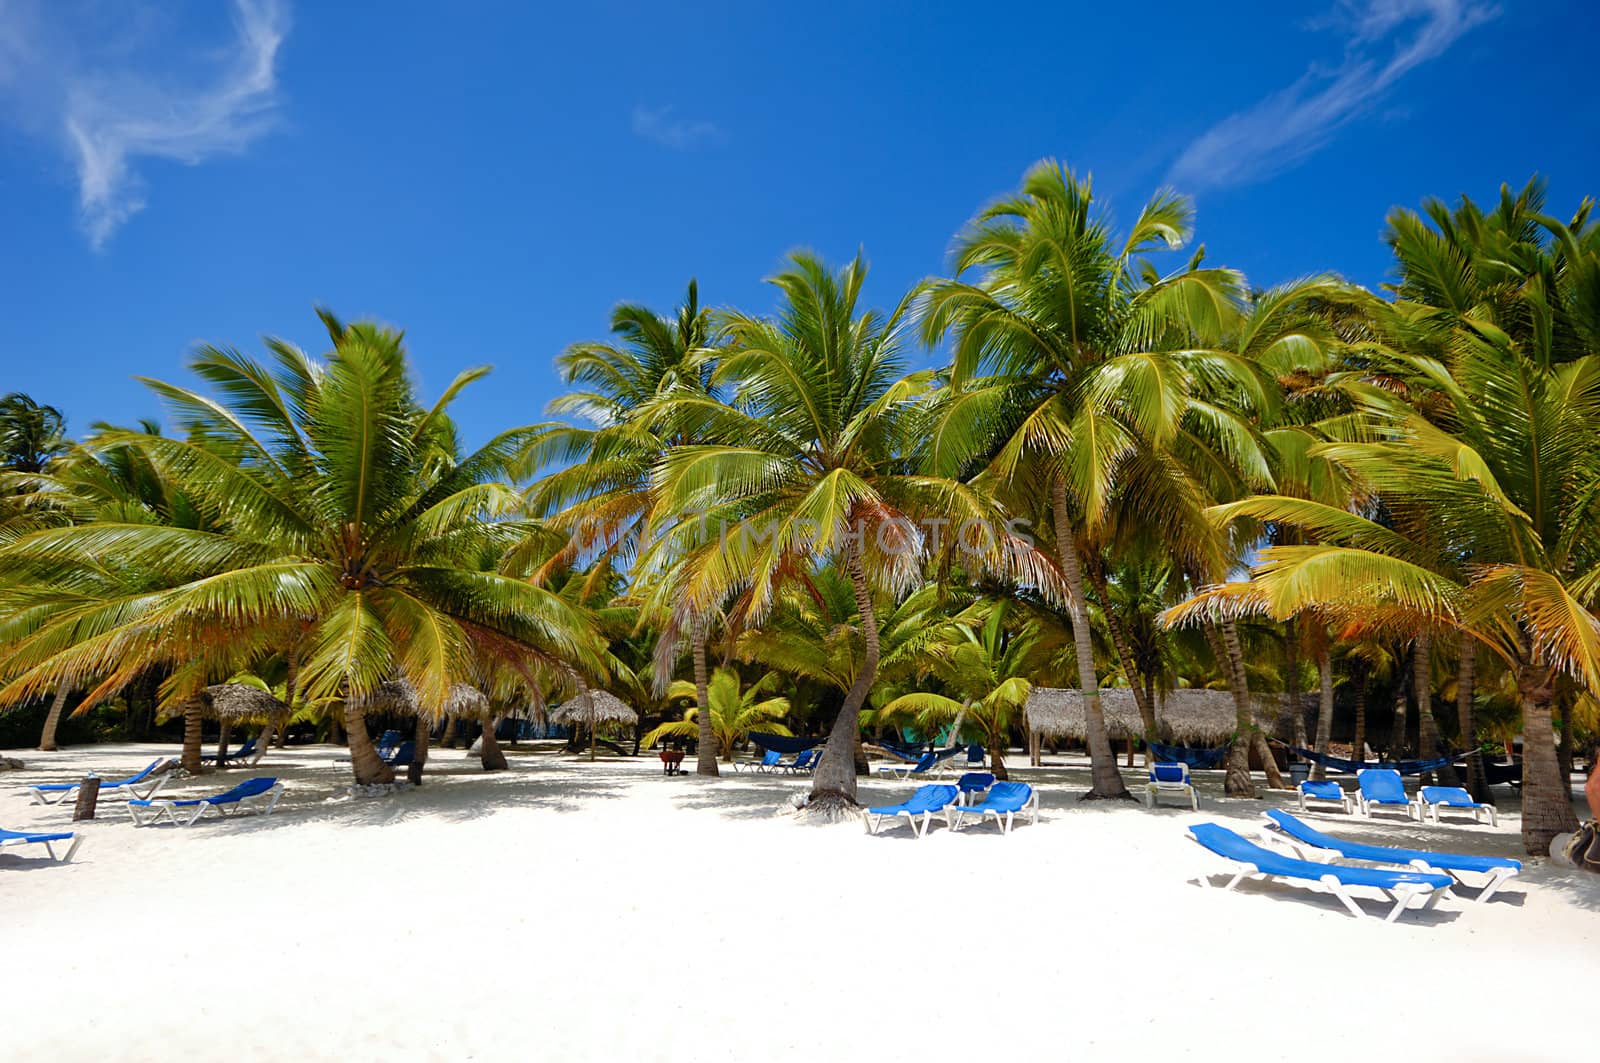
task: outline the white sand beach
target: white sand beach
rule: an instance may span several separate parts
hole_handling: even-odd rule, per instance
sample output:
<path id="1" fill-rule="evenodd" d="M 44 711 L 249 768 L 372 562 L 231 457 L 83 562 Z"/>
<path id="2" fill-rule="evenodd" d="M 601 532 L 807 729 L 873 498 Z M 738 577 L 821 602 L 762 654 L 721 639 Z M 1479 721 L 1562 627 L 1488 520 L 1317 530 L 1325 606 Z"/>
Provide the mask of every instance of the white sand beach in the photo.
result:
<path id="1" fill-rule="evenodd" d="M 117 798 L 105 798 L 75 861 L 63 867 L 11 848 L 0 855 L 0 952 L 6 977 L 5 1059 L 827 1060 L 1286 1058 L 1355 1052 L 1412 1060 L 1562 1060 L 1585 1054 L 1600 971 L 1600 878 L 1535 860 L 1489 904 L 1472 904 L 1469 891 L 1392 925 L 1350 917 L 1332 897 L 1309 889 L 1247 884 L 1235 894 L 1198 888 L 1193 877 L 1224 867 L 1183 836 L 1186 823 L 1212 819 L 1252 831 L 1265 802 L 1219 801 L 1220 775 L 1202 772 L 1203 810 L 1078 804 L 1087 776 L 1083 765 L 1014 771 L 1043 791 L 1041 821 L 1002 838 L 993 825 L 914 840 L 904 827 L 874 838 L 855 825 L 816 828 L 773 813 L 809 780 L 769 776 L 664 778 L 655 759 L 584 761 L 512 749 L 510 772 L 486 775 L 459 750 L 435 750 L 425 787 L 377 799 L 352 799 L 332 746 L 275 750 L 262 765 L 184 781 L 164 794 L 214 792 L 256 773 L 280 776 L 288 790 L 275 815 L 135 830 Z M 4 776 L 0 824 L 12 829 L 67 826 L 71 809 L 30 805 L 18 785 L 134 771 L 175 747 L 121 745 L 22 755 L 29 769 Z M 1363 840 L 1520 857 L 1514 799 L 1496 828 L 1313 814 L 1320 828 Z M 897 799 L 910 784 L 863 783 L 867 803 Z"/>

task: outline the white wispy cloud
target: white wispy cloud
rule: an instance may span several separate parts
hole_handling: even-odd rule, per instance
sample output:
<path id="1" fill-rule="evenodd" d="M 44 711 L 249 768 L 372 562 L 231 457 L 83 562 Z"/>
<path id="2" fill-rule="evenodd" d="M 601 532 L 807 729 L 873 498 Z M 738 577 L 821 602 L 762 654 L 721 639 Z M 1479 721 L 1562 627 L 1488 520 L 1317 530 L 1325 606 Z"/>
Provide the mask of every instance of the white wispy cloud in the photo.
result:
<path id="1" fill-rule="evenodd" d="M 632 131 L 639 137 L 665 147 L 677 150 L 685 150 L 705 144 L 719 142 L 723 137 L 723 132 L 715 123 L 705 120 L 679 117 L 672 106 L 652 107 L 636 106 L 632 113 Z"/>
<path id="2" fill-rule="evenodd" d="M 57 138 L 77 172 L 81 224 L 92 247 L 100 250 L 123 223 L 146 206 L 145 187 L 136 167 L 140 159 L 166 159 L 194 165 L 216 156 L 241 152 L 273 125 L 278 107 L 277 56 L 290 24 L 285 0 L 232 0 L 233 39 L 223 48 L 192 55 L 175 54 L 164 42 L 158 52 L 129 45 L 172 34 L 138 33 L 167 16 L 160 6 L 117 9 L 122 25 L 110 25 L 60 4 L 6 7 L 6 12 L 17 16 L 8 35 L 0 35 L 0 89 L 12 97 L 14 116 L 26 112 L 25 127 Z M 92 39 L 96 31 L 108 31 L 118 41 Z M 174 77 L 173 71 L 201 71 L 198 77 Z"/>
<path id="3" fill-rule="evenodd" d="M 1324 146 L 1343 125 L 1370 110 L 1407 72 L 1444 54 L 1465 33 L 1499 15 L 1499 9 L 1484 0 L 1342 0 L 1332 12 L 1311 24 L 1313 28 L 1341 32 L 1345 39 L 1344 55 L 1336 64 L 1314 63 L 1291 85 L 1216 124 L 1187 146 L 1170 169 L 1169 180 L 1181 187 L 1239 185 L 1263 179 L 1292 166 Z"/>

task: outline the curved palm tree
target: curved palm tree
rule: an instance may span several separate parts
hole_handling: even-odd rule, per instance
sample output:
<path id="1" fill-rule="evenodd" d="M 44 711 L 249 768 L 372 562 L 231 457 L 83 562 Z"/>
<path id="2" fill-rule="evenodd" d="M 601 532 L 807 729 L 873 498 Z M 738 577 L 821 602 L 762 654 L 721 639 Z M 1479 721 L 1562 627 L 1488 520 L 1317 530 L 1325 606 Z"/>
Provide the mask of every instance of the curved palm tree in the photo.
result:
<path id="1" fill-rule="evenodd" d="M 581 613 L 553 593 L 495 571 L 493 563 L 523 532 L 501 518 L 521 501 L 506 484 L 493 480 L 521 448 L 530 430 L 507 431 L 459 461 L 446 408 L 457 393 L 487 370 L 463 372 L 430 408 L 415 399 L 399 334 L 370 324 L 346 325 L 323 311 L 334 350 L 319 360 L 275 340 L 271 369 L 232 351 L 204 348 L 190 364 L 223 398 L 148 380 L 176 412 L 188 439 L 107 431 L 93 445 L 136 449 L 205 513 L 215 530 L 112 521 L 32 533 L 3 548 L 9 577 L 0 594 L 11 615 L 0 628 L 0 642 L 9 647 L 0 699 L 16 702 L 58 683 L 100 678 L 87 700 L 98 701 L 153 665 L 171 669 L 162 694 L 169 705 L 289 644 L 296 648 L 300 692 L 309 701 L 342 700 L 357 781 L 392 779 L 366 734 L 359 703 L 382 682 L 397 675 L 412 682 L 426 711 L 437 711 L 456 682 L 469 682 L 482 656 L 525 668 L 529 659 L 554 658 L 601 670 L 593 636 Z"/>
<path id="2" fill-rule="evenodd" d="M 724 762 L 732 762 L 735 748 L 753 730 L 781 735 L 792 733 L 781 722 L 790 712 L 790 703 L 787 697 L 767 696 L 782 685 L 782 676 L 772 672 L 742 691 L 738 673 L 728 668 L 716 668 L 706 683 L 713 748 L 713 756 L 719 751 Z M 696 707 L 688 710 L 683 721 L 663 723 L 645 735 L 640 743 L 647 748 L 664 737 L 700 740 L 702 730 L 701 711 Z M 680 680 L 669 686 L 668 695 L 671 699 L 699 700 L 699 685 L 693 681 Z"/>
<path id="3" fill-rule="evenodd" d="M 680 393 L 710 396 L 718 339 L 711 313 L 699 303 L 697 282 L 690 280 L 684 301 L 670 319 L 637 304 L 622 304 L 613 311 L 611 329 L 618 343 L 575 343 L 556 359 L 565 384 L 579 388 L 551 401 L 550 413 L 576 416 L 588 425 L 545 425 L 524 456 L 526 466 L 550 460 L 579 460 L 534 482 L 526 495 L 533 512 L 549 516 L 551 528 L 569 534 L 567 546 L 553 555 L 546 566 L 570 565 L 587 553 L 605 561 L 592 572 L 630 563 L 635 557 L 644 519 L 650 508 L 652 471 L 668 447 L 689 441 L 659 419 L 644 415 L 646 410 L 659 410 L 659 401 Z M 709 614 L 688 618 L 687 630 L 703 709 L 705 705 L 706 643 L 712 618 Z M 715 776 L 719 772 L 709 729 L 698 748 L 697 774 Z M 673 628 L 663 636 L 675 659 L 679 632 Z M 702 711 L 699 716 L 708 729 L 711 715 Z"/>
<path id="4" fill-rule="evenodd" d="M 924 333 L 929 341 L 953 338 L 951 385 L 927 444 L 930 467 L 942 475 L 966 476 L 985 466 L 994 490 L 1046 500 L 1062 577 L 1068 590 L 1092 764 L 1093 797 L 1127 796 L 1106 732 L 1095 673 L 1084 572 L 1098 573 L 1118 484 L 1140 478 L 1145 527 L 1182 526 L 1195 502 L 1178 465 L 1160 453 L 1183 437 L 1186 419 L 1203 418 L 1225 433 L 1234 432 L 1226 410 L 1196 401 L 1217 382 L 1248 391 L 1257 378 L 1236 356 L 1213 346 L 1237 318 L 1242 280 L 1230 270 L 1201 268 L 1199 252 L 1182 271 L 1163 277 L 1144 256 L 1149 250 L 1178 248 L 1189 238 L 1192 212 L 1187 200 L 1165 190 L 1149 200 L 1120 244 L 1092 197 L 1090 183 L 1049 159 L 1027 172 L 1020 192 L 985 208 L 956 241 L 955 278 L 928 281 Z M 1125 631 L 1110 621 L 1122 666 L 1147 719 L 1154 719 L 1133 665 Z"/>
<path id="5" fill-rule="evenodd" d="M 810 253 L 797 252 L 773 282 L 783 295 L 775 321 L 731 313 L 724 324 L 731 341 L 713 379 L 731 389 L 731 403 L 689 394 L 674 396 L 664 407 L 688 435 L 709 441 L 671 448 L 657 472 L 655 501 L 661 530 L 652 547 L 653 559 L 675 558 L 683 573 L 678 611 L 701 616 L 737 594 L 735 612 L 752 624 L 767 616 L 783 584 L 832 559 L 850 578 L 862 635 L 863 657 L 832 728 L 815 777 L 810 808 L 825 815 L 853 807 L 859 716 L 878 672 L 881 650 L 875 590 L 899 597 L 921 582 L 921 560 L 930 548 L 920 524 L 929 519 L 1002 523 L 989 501 L 956 481 L 914 474 L 907 458 L 919 442 L 909 434 L 933 381 L 931 372 L 901 376 L 909 296 L 888 316 L 858 310 L 867 267 L 861 257 L 835 272 Z M 979 553 L 987 564 L 1025 566 L 1027 556 L 1002 549 L 998 539 Z"/>

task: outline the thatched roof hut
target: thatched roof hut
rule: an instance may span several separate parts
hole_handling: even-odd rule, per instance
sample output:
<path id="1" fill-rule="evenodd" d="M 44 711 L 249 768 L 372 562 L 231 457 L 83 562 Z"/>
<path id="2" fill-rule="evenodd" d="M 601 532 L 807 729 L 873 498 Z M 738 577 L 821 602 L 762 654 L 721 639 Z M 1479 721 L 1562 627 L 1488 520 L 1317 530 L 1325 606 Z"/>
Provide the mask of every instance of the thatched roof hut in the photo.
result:
<path id="1" fill-rule="evenodd" d="M 270 693 L 256 686 L 242 683 L 225 683 L 207 686 L 196 698 L 203 715 L 231 723 L 272 720 L 280 724 L 289 714 L 288 706 Z"/>
<path id="2" fill-rule="evenodd" d="M 608 691 L 598 690 L 584 693 L 567 701 L 553 710 L 550 715 L 552 722 L 565 725 L 578 724 L 591 725 L 608 723 L 637 724 L 638 714 L 625 703 Z"/>
<path id="3" fill-rule="evenodd" d="M 1183 745 L 1208 746 L 1223 743 L 1236 729 L 1236 714 L 1231 691 L 1196 688 L 1182 688 L 1157 695 L 1156 713 L 1159 731 L 1169 739 Z M 1082 699 L 1076 690 L 1034 686 L 1024 709 L 1030 728 L 1046 736 L 1085 741 L 1086 729 Z M 1104 688 L 1099 693 L 1110 739 L 1141 736 L 1143 729 L 1133 692 L 1126 688 Z M 1257 722 L 1271 732 L 1287 728 L 1291 715 L 1282 711 L 1287 701 L 1282 694 L 1252 695 Z"/>

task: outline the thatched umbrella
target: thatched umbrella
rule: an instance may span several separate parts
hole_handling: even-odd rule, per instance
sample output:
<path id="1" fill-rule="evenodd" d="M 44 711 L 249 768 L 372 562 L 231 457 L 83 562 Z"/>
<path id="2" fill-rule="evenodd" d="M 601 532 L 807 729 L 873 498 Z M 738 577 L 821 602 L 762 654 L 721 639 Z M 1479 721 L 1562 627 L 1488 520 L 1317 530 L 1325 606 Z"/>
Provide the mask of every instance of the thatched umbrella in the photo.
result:
<path id="1" fill-rule="evenodd" d="M 594 760 L 596 731 L 598 725 L 606 723 L 622 723 L 632 726 L 638 723 L 638 714 L 620 699 L 607 691 L 584 690 L 583 692 L 554 709 L 550 715 L 551 720 L 559 724 L 580 724 L 588 727 L 590 732 L 590 759 Z"/>
<path id="2" fill-rule="evenodd" d="M 240 683 L 222 683 L 206 687 L 182 704 L 185 723 L 182 763 L 185 769 L 197 773 L 201 767 L 201 726 L 204 718 L 217 719 L 221 726 L 217 762 L 219 767 L 225 766 L 230 731 L 233 724 L 249 721 L 263 721 L 269 728 L 282 724 L 290 714 L 288 706 L 268 692 L 255 685 Z M 258 743 L 263 752 L 271 736 L 265 730 Z"/>
<path id="3" fill-rule="evenodd" d="M 402 678 L 382 683 L 370 694 L 361 699 L 362 711 L 414 716 L 417 720 L 412 763 L 408 767 L 408 776 L 413 783 L 418 782 L 427 756 L 427 742 L 434 718 L 438 715 L 463 717 L 485 721 L 485 733 L 490 736 L 483 749 L 484 767 L 505 768 L 505 761 L 492 741 L 493 711 L 488 698 L 480 691 L 467 684 L 454 684 L 436 714 L 425 712 L 415 688 L 408 680 Z"/>

